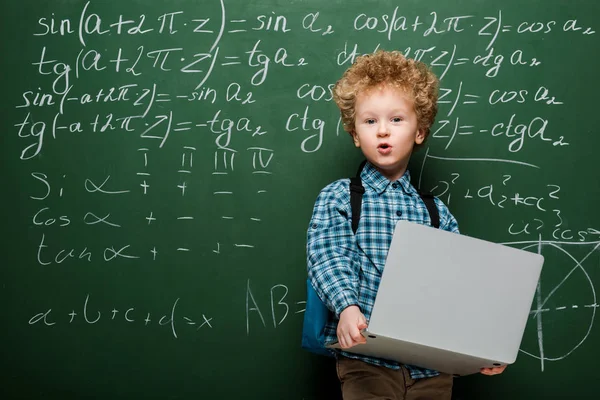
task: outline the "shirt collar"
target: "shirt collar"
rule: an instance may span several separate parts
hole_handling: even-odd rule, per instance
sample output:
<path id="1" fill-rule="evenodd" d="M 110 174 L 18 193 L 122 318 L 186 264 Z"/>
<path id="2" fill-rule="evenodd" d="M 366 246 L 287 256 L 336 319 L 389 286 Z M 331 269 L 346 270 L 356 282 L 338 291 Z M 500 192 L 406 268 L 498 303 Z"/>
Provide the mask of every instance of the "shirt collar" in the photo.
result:
<path id="1" fill-rule="evenodd" d="M 410 183 L 410 174 L 407 169 L 401 178 L 394 182 L 390 181 L 384 176 L 369 162 L 367 162 L 364 167 L 360 175 L 363 185 L 367 185 L 374 189 L 377 194 L 381 194 L 387 189 L 390 184 L 398 183 L 406 194 L 411 195 L 415 192 L 415 190 Z"/>

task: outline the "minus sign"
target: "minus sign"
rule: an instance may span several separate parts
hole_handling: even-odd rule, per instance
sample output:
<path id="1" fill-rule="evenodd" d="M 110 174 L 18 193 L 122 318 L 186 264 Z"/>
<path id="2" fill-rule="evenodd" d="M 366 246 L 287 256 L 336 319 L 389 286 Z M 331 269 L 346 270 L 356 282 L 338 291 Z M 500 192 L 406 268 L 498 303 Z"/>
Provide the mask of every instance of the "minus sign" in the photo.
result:
<path id="1" fill-rule="evenodd" d="M 183 248 L 178 248 L 177 251 L 182 251 L 189 252 L 190 250 L 191 249 Z"/>

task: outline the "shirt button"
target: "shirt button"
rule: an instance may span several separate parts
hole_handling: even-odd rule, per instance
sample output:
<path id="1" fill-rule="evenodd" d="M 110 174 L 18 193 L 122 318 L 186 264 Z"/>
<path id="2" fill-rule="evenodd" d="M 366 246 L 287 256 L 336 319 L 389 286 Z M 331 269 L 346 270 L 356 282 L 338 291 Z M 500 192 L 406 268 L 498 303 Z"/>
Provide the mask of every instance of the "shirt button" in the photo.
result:
<path id="1" fill-rule="evenodd" d="M 318 225 L 316 224 L 312 224 L 312 229 L 317 229 L 318 227 Z"/>
<path id="2" fill-rule="evenodd" d="M 395 190 L 398 186 L 398 185 L 395 181 L 392 185 L 392 186 Z"/>
<path id="3" fill-rule="evenodd" d="M 398 210 L 396 213 L 396 214 L 398 217 L 402 216 L 402 211 Z"/>

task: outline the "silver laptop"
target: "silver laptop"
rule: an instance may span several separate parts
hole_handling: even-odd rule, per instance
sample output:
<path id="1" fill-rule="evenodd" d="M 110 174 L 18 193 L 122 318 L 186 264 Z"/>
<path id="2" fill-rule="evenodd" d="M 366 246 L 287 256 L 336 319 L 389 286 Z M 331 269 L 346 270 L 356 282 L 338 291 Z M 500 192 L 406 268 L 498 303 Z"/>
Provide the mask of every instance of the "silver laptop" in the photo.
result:
<path id="1" fill-rule="evenodd" d="M 362 334 L 368 339 L 366 344 L 356 346 L 345 351 L 394 360 L 407 364 L 428 368 L 455 375 L 465 375 L 479 372 L 481 368 L 515 363 L 544 260 L 542 255 L 401 220 L 396 226 L 368 328 Z M 340 349 L 337 343 L 329 347 Z"/>

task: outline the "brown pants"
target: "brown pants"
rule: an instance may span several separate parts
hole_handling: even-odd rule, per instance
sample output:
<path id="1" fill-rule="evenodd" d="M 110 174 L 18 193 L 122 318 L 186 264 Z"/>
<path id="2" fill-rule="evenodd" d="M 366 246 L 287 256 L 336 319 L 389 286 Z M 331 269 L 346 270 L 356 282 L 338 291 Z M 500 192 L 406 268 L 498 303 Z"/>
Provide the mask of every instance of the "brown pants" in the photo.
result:
<path id="1" fill-rule="evenodd" d="M 337 372 L 341 385 L 343 400 L 365 400 L 374 399 L 397 400 L 451 400 L 453 377 L 447 374 L 441 374 L 435 377 L 420 379 L 412 379 L 407 369 L 403 365 L 400 370 L 395 370 L 370 364 L 363 361 L 342 357 L 337 360 Z"/>

